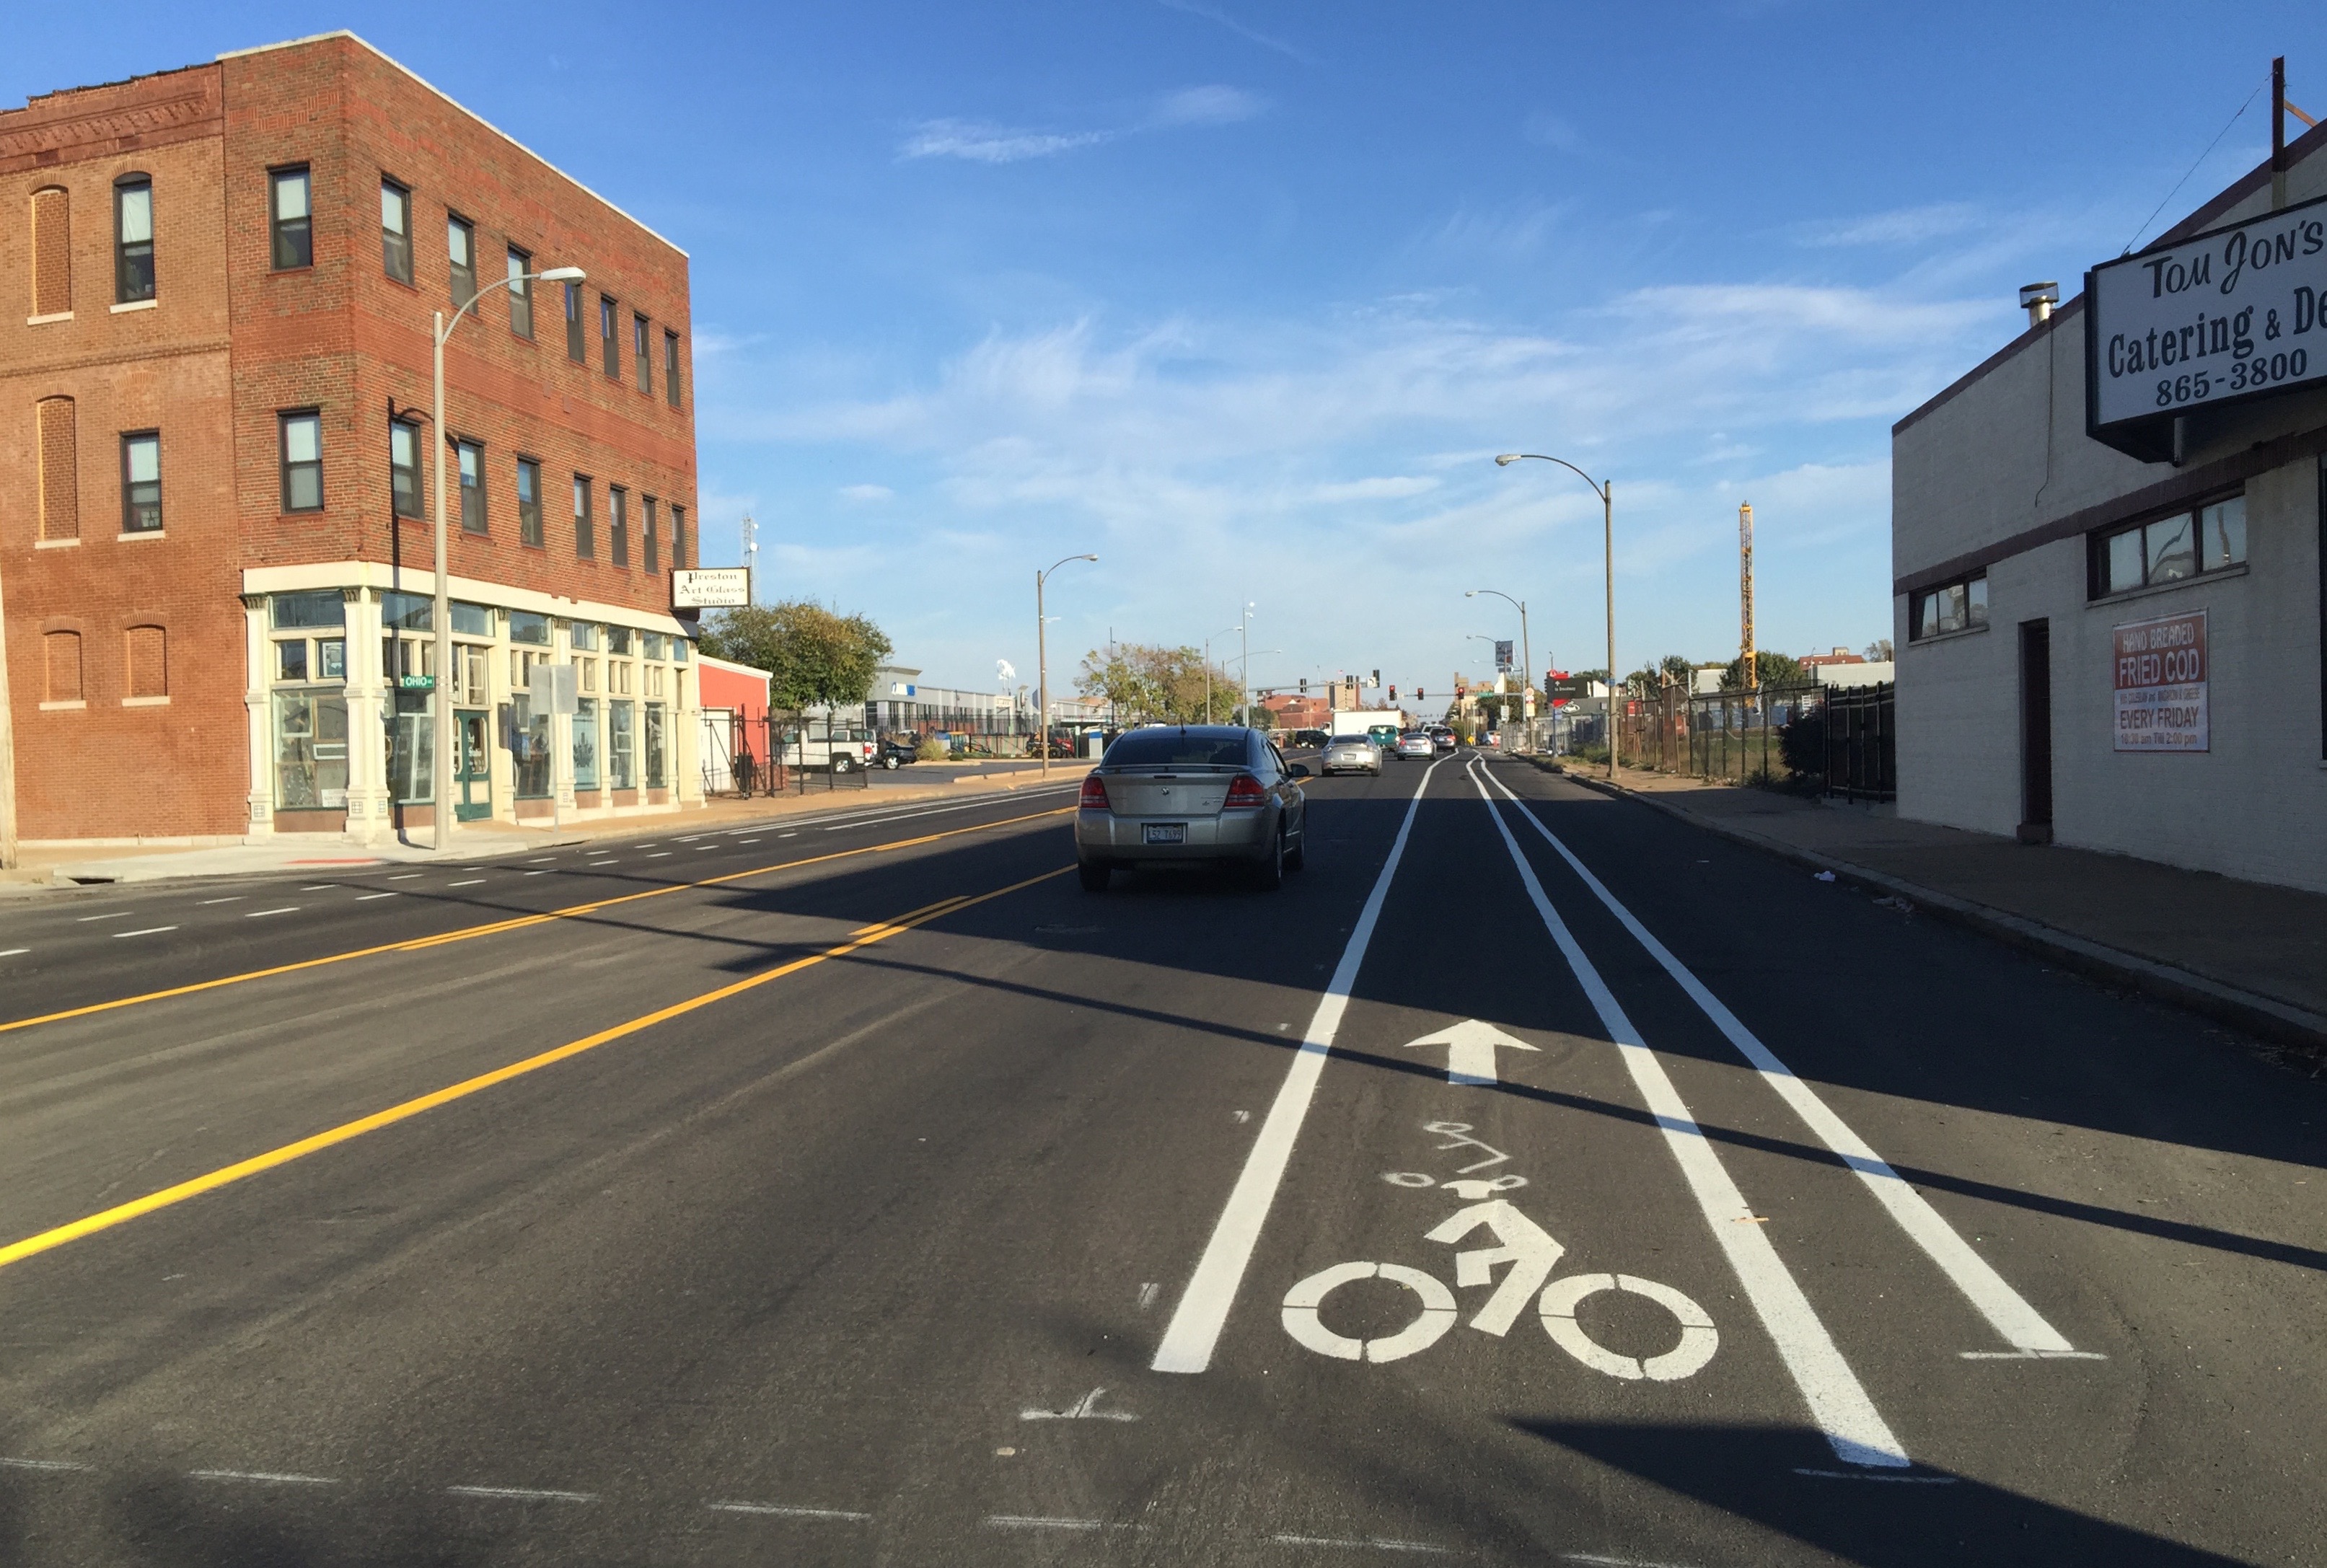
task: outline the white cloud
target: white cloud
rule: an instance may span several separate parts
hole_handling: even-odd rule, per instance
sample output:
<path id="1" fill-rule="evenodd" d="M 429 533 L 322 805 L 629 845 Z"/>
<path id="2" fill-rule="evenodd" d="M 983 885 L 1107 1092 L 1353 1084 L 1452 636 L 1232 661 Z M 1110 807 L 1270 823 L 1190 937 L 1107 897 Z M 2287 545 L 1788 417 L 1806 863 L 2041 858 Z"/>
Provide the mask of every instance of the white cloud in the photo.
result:
<path id="1" fill-rule="evenodd" d="M 1800 225 L 1794 230 L 1798 243 L 1812 247 L 1856 247 L 1912 245 L 1960 234 L 1979 226 L 1980 213 L 1970 204 L 1958 202 L 1920 205 L 1853 218 Z"/>
<path id="2" fill-rule="evenodd" d="M 838 493 L 843 499 L 854 503 L 866 504 L 883 502 L 893 499 L 894 491 L 889 487 L 873 483 L 858 483 L 840 487 Z"/>
<path id="3" fill-rule="evenodd" d="M 1266 111 L 1266 102 L 1256 95 L 1229 86 L 1211 85 L 1185 89 L 1164 96 L 1148 123 L 1159 126 L 1228 125 L 1252 118 Z"/>
<path id="4" fill-rule="evenodd" d="M 1426 493 L 1440 487 L 1441 480 L 1427 476 L 1383 476 L 1316 486 L 1310 494 L 1315 500 L 1327 503 L 1368 500 L 1405 499 Z"/>
<path id="5" fill-rule="evenodd" d="M 1563 152 L 1574 152 L 1581 146 L 1582 139 L 1572 125 L 1562 117 L 1547 111 L 1537 110 L 1528 114 L 1522 124 L 1522 135 L 1530 144 Z"/>
<path id="6" fill-rule="evenodd" d="M 1113 133 L 1103 131 L 1053 133 L 1007 128 L 982 122 L 944 118 L 921 122 L 898 149 L 901 158 L 949 157 L 994 165 L 1048 156 L 1107 141 Z"/>

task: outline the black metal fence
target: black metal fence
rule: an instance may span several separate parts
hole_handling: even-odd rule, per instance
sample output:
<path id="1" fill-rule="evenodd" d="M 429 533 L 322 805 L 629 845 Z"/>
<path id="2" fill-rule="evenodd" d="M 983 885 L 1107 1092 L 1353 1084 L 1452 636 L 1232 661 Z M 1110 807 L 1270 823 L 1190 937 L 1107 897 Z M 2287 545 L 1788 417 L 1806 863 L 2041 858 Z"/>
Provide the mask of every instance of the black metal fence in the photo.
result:
<path id="1" fill-rule="evenodd" d="M 1895 693 L 1892 683 L 1858 687 L 1808 686 L 1693 694 L 1677 686 L 1626 704 L 1621 731 L 1623 763 L 1705 779 L 1790 787 L 1858 800 L 1885 801 L 1895 798 Z"/>
<path id="2" fill-rule="evenodd" d="M 753 717 L 732 712 L 724 716 L 708 715 L 703 726 L 702 767 L 706 797 L 747 798 L 870 788 L 870 773 L 863 743 L 879 739 L 864 726 L 765 714 Z"/>

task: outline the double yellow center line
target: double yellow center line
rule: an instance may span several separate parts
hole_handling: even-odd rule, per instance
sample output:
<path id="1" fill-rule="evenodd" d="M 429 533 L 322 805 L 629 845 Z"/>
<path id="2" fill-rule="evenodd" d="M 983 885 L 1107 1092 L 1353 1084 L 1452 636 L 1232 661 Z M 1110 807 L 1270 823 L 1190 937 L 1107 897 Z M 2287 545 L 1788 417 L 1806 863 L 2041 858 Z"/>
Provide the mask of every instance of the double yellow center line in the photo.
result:
<path id="1" fill-rule="evenodd" d="M 1061 867 L 982 894 L 951 898 L 855 931 L 842 943 L 639 1016 L 598 1031 L 122 1204 L 0 1247 L 0 1268 L 266 1171 L 627 1037 L 825 962 L 845 957 L 943 917 L 1062 875 L 1072 867 Z"/>

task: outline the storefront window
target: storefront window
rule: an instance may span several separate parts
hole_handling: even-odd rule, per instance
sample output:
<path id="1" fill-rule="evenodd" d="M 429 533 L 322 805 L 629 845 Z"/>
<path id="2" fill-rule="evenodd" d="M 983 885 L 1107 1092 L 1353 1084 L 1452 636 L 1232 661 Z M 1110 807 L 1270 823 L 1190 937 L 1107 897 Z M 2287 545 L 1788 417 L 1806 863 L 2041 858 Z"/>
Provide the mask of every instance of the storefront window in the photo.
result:
<path id="1" fill-rule="evenodd" d="M 520 690 L 512 699 L 514 792 L 519 798 L 543 798 L 551 794 L 551 717 L 547 713 L 534 714 L 529 695 Z"/>
<path id="2" fill-rule="evenodd" d="M 551 644 L 551 630 L 548 616 L 528 612 L 512 611 L 509 617 L 509 639 L 512 643 L 546 647 Z"/>
<path id="3" fill-rule="evenodd" d="M 645 706 L 645 757 L 646 786 L 650 789 L 661 789 L 667 786 L 665 705 L 649 702 Z"/>
<path id="4" fill-rule="evenodd" d="M 276 594 L 269 598 L 271 626 L 277 630 L 318 627 L 339 628 L 345 623 L 345 602 L 341 592 L 335 590 Z"/>
<path id="5" fill-rule="evenodd" d="M 593 790 L 599 788 L 599 702 L 593 698 L 581 698 L 577 704 L 577 710 L 572 720 L 574 778 L 576 789 Z"/>
<path id="6" fill-rule="evenodd" d="M 636 789 L 635 705 L 625 700 L 608 703 L 608 761 L 610 787 L 616 789 Z"/>
<path id="7" fill-rule="evenodd" d="M 577 651 L 596 650 L 600 645 L 600 629 L 596 623 L 575 621 L 570 627 L 570 640 L 572 649 Z"/>
<path id="8" fill-rule="evenodd" d="M 398 804 L 426 804 L 433 801 L 434 763 L 433 693 L 400 690 L 393 694 L 388 765 L 390 796 Z"/>
<path id="9" fill-rule="evenodd" d="M 383 628 L 389 630 L 426 631 L 432 630 L 433 600 L 424 595 L 391 592 L 381 594 Z"/>
<path id="10" fill-rule="evenodd" d="M 454 601 L 451 604 L 451 617 L 455 634 L 490 638 L 495 635 L 493 611 L 487 606 Z"/>
<path id="11" fill-rule="evenodd" d="M 348 709 L 342 688 L 276 691 L 275 696 L 276 807 L 279 810 L 345 808 L 348 785 Z"/>

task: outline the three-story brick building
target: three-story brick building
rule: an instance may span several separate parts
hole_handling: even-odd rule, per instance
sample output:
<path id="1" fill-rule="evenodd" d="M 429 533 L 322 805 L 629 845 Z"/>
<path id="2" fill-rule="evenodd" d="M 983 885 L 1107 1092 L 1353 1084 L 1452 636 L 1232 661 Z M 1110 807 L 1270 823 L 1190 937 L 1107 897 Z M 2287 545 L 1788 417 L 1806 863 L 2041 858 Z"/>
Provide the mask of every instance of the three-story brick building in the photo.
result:
<path id="1" fill-rule="evenodd" d="M 25 313 L 0 313 L 0 824 L 16 841 L 225 840 L 291 832 L 371 839 L 433 822 L 434 704 L 453 705 L 458 819 L 669 811 L 697 797 L 690 625 L 671 616 L 668 571 L 693 564 L 696 512 L 686 253 L 346 33 L 224 55 L 210 64 L 42 96 L 1 117 L 0 238 L 0 280 L 21 280 Z M 447 465 L 453 667 L 435 667 L 433 463 Z M 568 720 L 531 712 L 528 672 L 540 661 L 575 663 L 582 710 Z M 476 301 L 446 347 L 447 428 L 430 430 L 432 321 Z M 584 268 L 584 284 L 505 282 L 559 266 Z"/>

